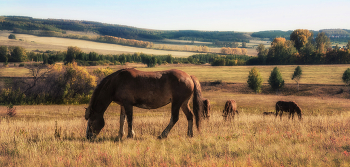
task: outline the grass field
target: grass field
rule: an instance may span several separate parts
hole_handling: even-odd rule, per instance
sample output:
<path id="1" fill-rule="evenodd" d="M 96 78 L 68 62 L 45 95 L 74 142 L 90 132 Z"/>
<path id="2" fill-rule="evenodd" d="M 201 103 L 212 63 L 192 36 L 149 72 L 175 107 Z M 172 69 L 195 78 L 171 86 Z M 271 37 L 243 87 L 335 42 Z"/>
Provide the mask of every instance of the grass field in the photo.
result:
<path id="1" fill-rule="evenodd" d="M 136 68 L 142 71 L 159 71 L 171 69 L 177 69 L 185 71 L 191 75 L 195 75 L 201 82 L 216 81 L 228 82 L 235 83 L 246 83 L 250 69 L 254 67 L 258 68 L 263 78 L 263 83 L 268 83 L 268 79 L 272 71 L 275 66 L 220 66 L 200 65 L 196 65 L 176 64 L 156 66 L 155 68 L 147 68 L 144 64 L 127 63 L 126 65 L 122 65 L 110 66 L 108 67 L 116 71 L 122 68 Z M 341 78 L 345 70 L 350 67 L 349 65 L 345 64 L 343 65 L 300 65 L 303 71 L 302 78 L 300 81 L 301 84 L 317 84 L 340 85 L 344 84 Z M 30 77 L 29 70 L 23 67 L 14 67 L 12 63 L 10 63 L 8 68 L 1 68 L 0 72 L 0 76 L 7 77 Z M 294 72 L 296 65 L 277 65 L 278 69 L 279 68 L 285 83 L 297 83 L 291 79 Z M 87 70 L 91 72 L 95 69 L 100 68 L 106 68 L 106 66 L 87 66 Z"/>
<path id="2" fill-rule="evenodd" d="M 137 52 L 141 53 L 159 55 L 166 55 L 170 54 L 175 57 L 187 57 L 196 53 L 192 52 L 186 52 L 174 51 L 158 50 L 126 46 L 114 44 L 102 43 L 89 41 L 74 39 L 63 38 L 51 37 L 40 37 L 32 35 L 24 34 L 16 34 L 16 38 L 19 40 L 12 40 L 8 39 L 10 32 L 8 31 L 0 31 L 0 44 L 8 46 L 20 46 L 25 48 L 29 51 L 36 50 L 41 50 L 45 51 L 47 50 L 66 51 L 68 46 L 76 46 L 80 48 L 84 52 L 96 52 L 100 54 L 112 54 L 133 53 Z"/>
<path id="3" fill-rule="evenodd" d="M 84 52 L 96 52 L 100 54 L 112 54 L 133 53 L 137 52 L 141 53 L 159 55 L 166 55 L 170 54 L 175 57 L 187 57 L 198 53 L 194 52 L 172 51 L 151 49 L 132 47 L 114 44 L 102 43 L 83 40 L 65 38 L 49 37 L 43 37 L 25 34 L 16 34 L 17 40 L 13 40 L 7 39 L 11 31 L 0 30 L 0 44 L 8 46 L 19 46 L 24 47 L 27 51 L 38 50 L 44 51 L 49 50 L 62 51 L 66 51 L 68 46 L 76 46 L 80 48 Z M 262 42 L 268 44 L 268 43 L 262 41 L 258 41 L 252 40 L 252 42 L 247 44 L 248 48 L 247 49 L 247 54 L 251 56 L 256 56 L 257 54 L 256 50 L 252 47 L 257 45 Z M 156 42 L 154 46 L 165 44 L 170 46 L 176 44 L 168 44 L 168 42 L 184 43 L 180 46 L 186 45 L 186 41 L 180 40 L 164 40 L 165 43 L 160 43 L 163 41 Z M 73 34 L 86 35 L 92 37 L 98 34 L 79 32 L 74 32 L 68 31 L 67 34 Z M 220 48 L 211 48 L 211 51 L 215 53 L 220 53 Z M 202 42 L 196 41 L 195 44 L 200 45 L 209 44 L 206 42 Z"/>
<path id="4" fill-rule="evenodd" d="M 219 81 L 235 83 L 247 83 L 248 76 L 250 70 L 254 67 L 258 68 L 263 78 L 263 83 L 267 83 L 272 70 L 275 66 L 221 66 L 199 65 L 188 65 L 184 64 L 172 65 L 165 65 L 157 66 L 154 68 L 148 68 L 144 65 L 140 64 L 128 64 L 123 66 L 109 66 L 115 71 L 122 68 L 136 68 L 142 71 L 159 71 L 171 69 L 177 69 L 185 71 L 191 75 L 195 75 L 201 82 L 215 81 Z M 345 64 L 343 65 L 300 65 L 303 71 L 302 78 L 300 81 L 301 84 L 319 84 L 340 85 L 344 85 L 341 78 L 345 70 L 350 67 L 350 66 Z M 291 80 L 294 71 L 297 66 L 295 65 L 277 65 L 278 69 L 279 68 L 285 83 L 289 83 L 293 84 L 297 82 Z M 90 71 L 97 68 L 104 68 L 101 66 L 91 66 L 86 68 Z"/>
<path id="5" fill-rule="evenodd" d="M 211 100 L 212 108 L 212 113 L 209 121 L 203 121 L 201 133 L 195 130 L 193 139 L 186 137 L 187 122 L 184 114 L 180 111 L 180 119 L 170 133 L 167 139 L 161 140 L 156 139 L 168 123 L 170 118 L 169 105 L 156 110 L 146 110 L 135 108 L 134 113 L 134 129 L 137 136 L 133 139 L 124 139 L 119 142 L 115 142 L 119 126 L 119 106 L 114 104 L 108 108 L 105 115 L 106 125 L 95 141 L 91 142 L 85 139 L 86 122 L 83 117 L 86 105 L 16 106 L 17 114 L 14 118 L 5 116 L 6 106 L 0 106 L 1 115 L 0 122 L 0 166 L 350 166 L 350 135 L 349 131 L 350 121 L 349 103 L 347 99 L 291 96 L 233 94 L 220 91 L 203 91 L 203 95 Z M 277 100 L 296 100 L 303 110 L 303 120 L 288 120 L 287 116 L 283 116 L 281 120 L 272 116 L 262 116 L 263 111 L 272 111 L 274 104 Z M 236 99 L 240 115 L 233 120 L 224 122 L 220 112 L 226 99 Z"/>

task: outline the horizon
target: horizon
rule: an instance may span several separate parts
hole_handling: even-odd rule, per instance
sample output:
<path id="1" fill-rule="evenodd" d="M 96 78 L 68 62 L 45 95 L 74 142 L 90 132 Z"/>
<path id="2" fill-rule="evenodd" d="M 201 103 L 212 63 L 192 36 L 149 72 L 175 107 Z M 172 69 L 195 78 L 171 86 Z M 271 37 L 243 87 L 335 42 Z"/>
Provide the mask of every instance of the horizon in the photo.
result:
<path id="1" fill-rule="evenodd" d="M 60 19 L 67 20 L 88 21 L 121 25 L 139 28 L 157 30 L 186 30 L 209 31 L 221 31 L 252 32 L 276 30 L 285 31 L 300 29 L 305 29 L 317 31 L 324 29 L 350 29 L 350 24 L 342 19 L 347 16 L 347 7 L 350 6 L 350 1 L 342 0 L 336 0 L 331 2 L 323 0 L 312 0 L 306 1 L 298 0 L 291 2 L 283 2 L 276 0 L 268 0 L 263 2 L 255 0 L 251 0 L 243 2 L 223 0 L 214 1 L 210 0 L 200 1 L 202 2 L 184 0 L 172 1 L 166 1 L 152 0 L 147 2 L 138 0 L 126 1 L 114 1 L 106 0 L 97 2 L 93 1 L 81 1 L 83 0 L 71 1 L 64 0 L 58 1 L 50 1 L 36 0 L 32 1 L 18 0 L 0 0 L 0 16 L 24 16 L 39 19 Z"/>

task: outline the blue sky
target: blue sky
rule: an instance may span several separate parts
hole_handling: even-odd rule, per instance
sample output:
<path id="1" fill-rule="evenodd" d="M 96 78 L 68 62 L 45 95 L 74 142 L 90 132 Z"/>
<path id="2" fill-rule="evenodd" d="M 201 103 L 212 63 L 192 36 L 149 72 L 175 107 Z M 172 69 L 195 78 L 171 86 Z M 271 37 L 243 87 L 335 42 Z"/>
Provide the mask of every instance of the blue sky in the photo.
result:
<path id="1" fill-rule="evenodd" d="M 144 28 L 162 30 L 196 30 L 219 31 L 229 31 L 252 32 L 268 30 L 285 30 L 305 29 L 314 30 L 335 28 L 350 29 L 349 13 L 350 11 L 350 1 L 348 0 L 278 0 L 186 0 L 129 0 L 125 1 L 111 0 L 57 0 L 0 0 L 0 16 L 6 16 L 13 15 L 47 19 L 47 18 L 58 19 L 83 20 L 132 26 L 140 28 Z"/>

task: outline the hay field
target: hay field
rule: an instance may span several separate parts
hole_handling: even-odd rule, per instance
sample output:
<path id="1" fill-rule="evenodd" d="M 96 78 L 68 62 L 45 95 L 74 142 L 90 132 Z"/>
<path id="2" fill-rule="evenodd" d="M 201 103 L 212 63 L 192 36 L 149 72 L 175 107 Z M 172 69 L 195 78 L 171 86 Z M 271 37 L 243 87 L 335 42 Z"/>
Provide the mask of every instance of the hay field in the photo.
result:
<path id="1" fill-rule="evenodd" d="M 160 140 L 156 139 L 168 123 L 170 118 L 169 105 L 156 110 L 146 110 L 135 108 L 134 113 L 134 130 L 137 136 L 133 139 L 125 138 L 121 141 L 115 142 L 119 126 L 119 106 L 114 104 L 109 107 L 105 114 L 106 125 L 95 141 L 90 142 L 85 139 L 86 122 L 83 117 L 86 105 L 16 106 L 17 115 L 13 117 L 4 116 L 5 106 L 0 107 L 1 114 L 0 121 L 0 166 L 350 166 L 350 160 L 350 114 L 349 110 L 350 104 L 347 99 L 287 96 L 234 94 L 220 91 L 206 91 L 202 94 L 211 100 L 212 107 L 212 113 L 209 121 L 202 121 L 201 134 L 195 129 L 193 138 L 186 137 L 187 122 L 184 114 L 180 111 L 180 119 L 170 133 L 167 139 Z M 262 116 L 263 111 L 272 111 L 274 104 L 277 100 L 296 100 L 303 110 L 303 120 L 290 120 L 284 115 L 281 120 L 272 116 Z M 233 120 L 224 122 L 221 113 L 226 99 L 236 99 L 240 115 Z"/>
<path id="2" fill-rule="evenodd" d="M 0 44 L 8 46 L 20 46 L 25 48 L 29 51 L 34 50 L 41 50 L 45 51 L 47 50 L 66 51 L 68 46 L 76 46 L 80 48 L 84 52 L 88 53 L 93 51 L 102 54 L 116 54 L 141 52 L 147 54 L 162 55 L 166 55 L 170 54 L 175 57 L 186 57 L 190 56 L 194 54 L 194 52 L 186 52 L 174 51 L 158 50 L 142 48 L 126 46 L 114 44 L 102 43 L 82 40 L 74 39 L 63 38 L 51 37 L 41 37 L 32 35 L 24 34 L 16 34 L 17 40 L 13 40 L 7 39 L 11 31 L 0 31 Z M 24 40 L 22 41 L 18 39 Z"/>
<path id="3" fill-rule="evenodd" d="M 173 69 L 177 69 L 182 70 L 186 72 L 191 75 L 195 75 L 201 82 L 205 82 L 218 81 L 234 83 L 246 83 L 248 78 L 249 71 L 254 67 L 256 67 L 260 72 L 263 79 L 263 83 L 267 84 L 271 72 L 275 66 L 273 65 L 263 66 L 218 66 L 202 65 L 180 64 L 176 64 L 162 65 L 151 68 L 145 67 L 147 66 L 143 64 L 129 63 L 125 64 L 127 65 L 121 65 L 109 66 L 107 67 L 111 68 L 115 71 L 124 68 L 136 68 L 142 71 L 159 71 Z M 350 67 L 349 65 L 345 64 L 344 65 L 340 64 L 341 65 L 300 65 L 303 71 L 302 77 L 300 81 L 301 84 L 338 85 L 344 85 L 341 78 L 345 70 Z M 23 67 L 18 67 L 18 63 L 15 68 L 11 62 L 8 68 L 1 68 L 0 72 L 0 76 L 5 77 L 30 77 L 29 70 Z M 277 65 L 281 72 L 282 76 L 286 83 L 292 84 L 297 83 L 291 79 L 292 75 L 297 65 Z M 101 68 L 106 68 L 107 66 L 87 66 L 87 70 L 91 73 L 94 69 Z"/>

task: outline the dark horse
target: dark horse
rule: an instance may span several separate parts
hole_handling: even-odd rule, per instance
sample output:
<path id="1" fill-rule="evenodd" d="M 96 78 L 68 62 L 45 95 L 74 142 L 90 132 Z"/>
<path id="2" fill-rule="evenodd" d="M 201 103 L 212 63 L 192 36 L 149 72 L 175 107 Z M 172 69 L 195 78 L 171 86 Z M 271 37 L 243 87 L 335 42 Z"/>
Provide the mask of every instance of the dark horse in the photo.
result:
<path id="1" fill-rule="evenodd" d="M 225 102 L 225 107 L 223 111 L 223 116 L 226 121 L 227 117 L 231 119 L 231 118 L 233 119 L 236 113 L 237 114 L 238 114 L 237 105 L 235 101 L 236 100 L 227 100 L 226 104 Z"/>
<path id="2" fill-rule="evenodd" d="M 282 118 L 283 111 L 288 112 L 289 112 L 289 120 L 292 115 L 292 119 L 294 119 L 294 113 L 296 112 L 298 115 L 300 121 L 302 118 L 301 112 L 301 108 L 293 101 L 278 101 L 276 104 L 276 116 L 277 118 L 279 112 L 280 118 Z"/>
<path id="3" fill-rule="evenodd" d="M 182 71 L 174 69 L 165 71 L 151 72 L 147 72 L 139 71 L 130 67 L 129 69 L 122 69 L 104 78 L 94 91 L 89 104 L 88 108 L 86 108 L 85 119 L 88 120 L 86 132 L 86 137 L 89 139 L 98 135 L 105 124 L 103 116 L 105 111 L 111 102 L 113 101 L 121 106 L 119 137 L 120 140 L 123 137 L 124 133 L 123 129 L 125 118 L 127 118 L 128 128 L 128 138 L 133 138 L 134 134 L 132 126 L 133 120 L 133 106 L 145 109 L 155 109 L 166 105 L 172 102 L 171 111 L 171 118 L 169 124 L 158 138 L 166 138 L 168 134 L 179 118 L 179 109 L 181 108 L 186 116 L 188 121 L 188 130 L 187 135 L 193 138 L 193 115 L 195 116 L 197 129 L 199 130 L 201 120 L 200 113 L 203 112 L 202 108 L 203 108 L 200 82 L 193 76 L 191 76 Z M 191 111 L 189 104 L 190 99 L 193 94 L 193 114 Z"/>

